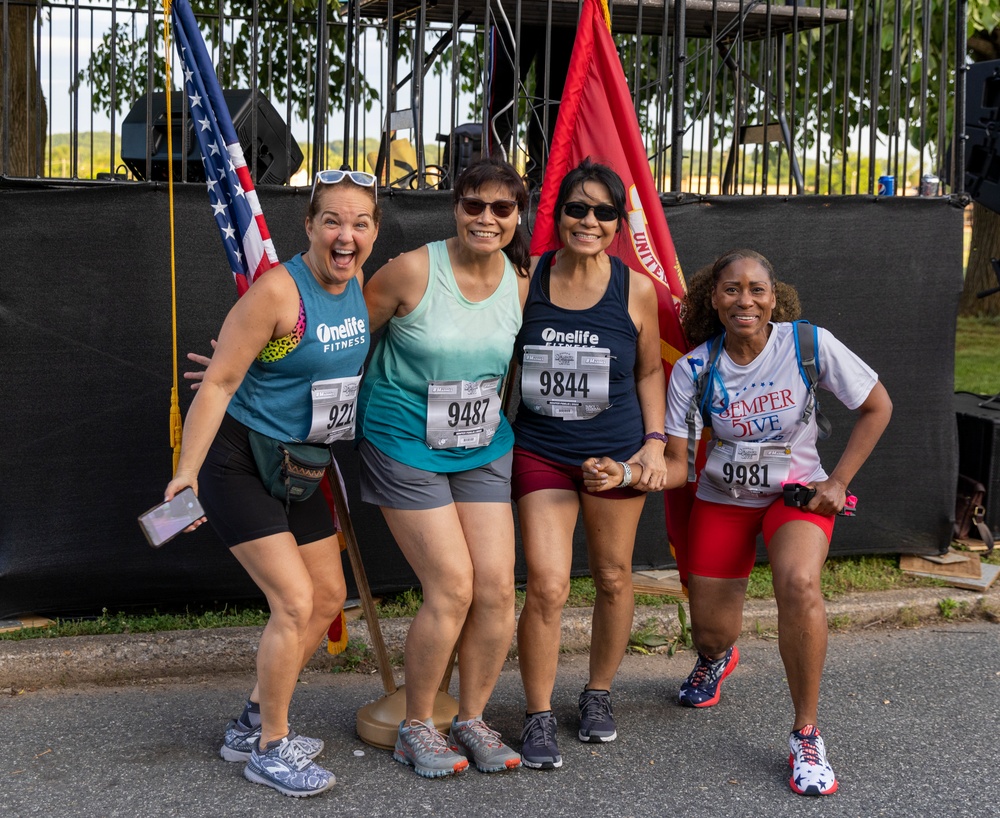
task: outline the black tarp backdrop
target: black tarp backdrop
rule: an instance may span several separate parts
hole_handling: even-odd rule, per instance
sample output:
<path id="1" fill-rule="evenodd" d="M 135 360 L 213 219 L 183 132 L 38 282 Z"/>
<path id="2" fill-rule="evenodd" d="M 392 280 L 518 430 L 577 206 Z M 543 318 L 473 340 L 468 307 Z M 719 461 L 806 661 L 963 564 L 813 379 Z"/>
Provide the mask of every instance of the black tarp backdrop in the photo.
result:
<path id="1" fill-rule="evenodd" d="M 0 615 L 85 611 L 135 606 L 171 606 L 259 598 L 256 588 L 206 526 L 155 551 L 147 546 L 134 518 L 160 498 L 171 471 L 168 417 L 171 378 L 169 204 L 166 186 L 136 184 L 78 188 L 0 189 L 0 249 L 7 265 L 0 282 L 0 397 L 4 411 L 4 468 L 0 477 Z M 718 198 L 666 209 L 680 259 L 689 274 L 733 246 L 753 246 L 771 259 L 780 275 L 799 289 L 806 317 L 832 330 L 878 370 L 895 403 L 894 422 L 852 488 L 859 497 L 859 517 L 838 522 L 832 553 L 938 552 L 948 545 L 957 469 L 953 391 L 954 321 L 961 287 L 962 214 L 944 199 L 802 198 Z M 179 349 L 205 352 L 236 295 L 201 184 L 175 187 L 176 254 Z M 383 198 L 384 218 L 369 272 L 402 251 L 453 233 L 449 193 L 409 192 Z M 347 443 L 338 448 L 369 579 L 376 594 L 410 586 L 414 578 L 376 510 L 358 501 L 354 449 Z M 279 256 L 285 258 L 306 245 L 302 225 L 307 193 L 279 187 L 258 191 Z M 665 533 L 662 497 L 654 494 L 647 504 L 636 545 L 636 566 L 671 566 Z M 823 450 L 825 462 L 832 465 L 848 437 L 852 417 L 829 395 L 823 406 L 834 422 L 834 438 Z M 186 410 L 192 394 L 182 382 L 181 407 Z M 574 568 L 586 566 L 582 549 Z"/>

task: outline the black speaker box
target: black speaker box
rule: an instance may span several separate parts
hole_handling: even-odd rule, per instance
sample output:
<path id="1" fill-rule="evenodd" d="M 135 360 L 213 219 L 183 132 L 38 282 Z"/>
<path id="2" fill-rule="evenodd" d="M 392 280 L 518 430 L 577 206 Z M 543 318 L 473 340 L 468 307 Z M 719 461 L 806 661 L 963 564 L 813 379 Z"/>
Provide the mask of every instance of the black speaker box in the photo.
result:
<path id="1" fill-rule="evenodd" d="M 996 212 L 1000 212 L 1000 59 L 972 64 L 968 69 L 966 84 L 966 118 L 965 189 L 976 202 Z"/>
<path id="2" fill-rule="evenodd" d="M 286 184 L 301 164 L 303 155 L 296 141 L 290 137 L 286 145 L 286 124 L 267 98 L 258 91 L 255 100 L 249 90 L 227 90 L 223 95 L 248 165 L 257 184 Z M 151 161 L 148 181 L 166 181 L 168 172 L 166 93 L 152 93 L 151 98 L 152 113 L 151 124 L 147 129 L 147 95 L 140 96 L 122 122 L 121 141 L 122 161 L 139 180 L 147 180 L 147 134 Z M 194 131 L 195 125 L 188 110 L 186 127 L 182 133 L 185 112 L 186 98 L 179 90 L 171 95 L 172 138 L 175 182 L 182 179 L 182 168 L 186 165 L 187 181 L 205 182 L 201 153 Z M 254 155 L 252 135 L 254 117 L 257 130 L 256 151 Z"/>
<path id="3" fill-rule="evenodd" d="M 987 523 L 996 536 L 1000 531 L 1000 402 L 967 393 L 956 393 L 955 404 L 959 446 L 959 473 L 974 478 L 986 487 L 985 518 Z"/>

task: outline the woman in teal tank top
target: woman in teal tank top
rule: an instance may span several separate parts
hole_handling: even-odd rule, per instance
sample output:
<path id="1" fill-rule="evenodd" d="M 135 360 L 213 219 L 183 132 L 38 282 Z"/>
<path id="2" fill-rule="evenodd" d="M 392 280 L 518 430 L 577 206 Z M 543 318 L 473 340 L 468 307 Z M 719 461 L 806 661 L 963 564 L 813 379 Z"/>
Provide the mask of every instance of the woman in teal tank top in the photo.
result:
<path id="1" fill-rule="evenodd" d="M 325 637 L 330 623 L 342 609 L 346 593 L 340 550 L 329 509 L 320 491 L 301 502 L 286 503 L 272 496 L 261 480 L 249 443 L 250 430 L 284 441 L 313 439 L 322 433 L 313 419 L 312 384 L 357 379 L 368 347 L 367 312 L 362 295 L 363 269 L 378 233 L 379 212 L 373 175 L 323 170 L 317 177 L 305 222 L 309 250 L 265 273 L 232 308 L 221 330 L 218 345 L 188 413 L 182 449 L 176 471 L 164 494 L 167 500 L 189 485 L 200 494 L 212 526 L 267 598 L 271 614 L 257 650 L 258 680 L 240 716 L 228 724 L 219 754 L 227 761 L 245 761 L 244 777 L 295 797 L 317 795 L 334 785 L 334 776 L 311 760 L 323 750 L 323 741 L 298 735 L 288 727 L 288 710 L 298 675 Z"/>
<path id="2" fill-rule="evenodd" d="M 499 404 L 527 290 L 527 241 L 517 228 L 528 197 L 516 170 L 501 160 L 485 159 L 468 168 L 457 180 L 454 193 L 457 236 L 398 256 L 373 275 L 364 289 L 373 330 L 386 325 L 364 380 L 359 405 L 362 498 L 379 506 L 394 537 L 421 584 L 424 602 L 411 626 L 405 647 L 406 713 L 400 727 L 393 757 L 427 778 L 462 772 L 472 762 L 484 773 L 517 768 L 521 760 L 482 719 L 511 643 L 514 626 L 514 535 L 509 480 L 513 435 Z M 433 722 L 434 702 L 457 645 L 460 680 L 459 710 L 446 737 Z"/>

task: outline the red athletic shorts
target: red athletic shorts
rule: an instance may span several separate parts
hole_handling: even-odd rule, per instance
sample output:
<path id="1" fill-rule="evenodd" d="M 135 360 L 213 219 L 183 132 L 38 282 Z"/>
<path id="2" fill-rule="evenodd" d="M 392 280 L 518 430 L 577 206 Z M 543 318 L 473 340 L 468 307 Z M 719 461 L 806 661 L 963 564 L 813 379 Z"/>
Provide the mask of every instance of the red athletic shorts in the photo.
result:
<path id="1" fill-rule="evenodd" d="M 557 489 L 573 491 L 579 494 L 586 493 L 583 481 L 582 464 L 571 466 L 555 462 L 534 453 L 515 446 L 513 450 L 513 460 L 511 476 L 511 496 L 515 502 L 528 493 L 548 489 Z M 640 496 L 645 493 L 631 488 L 613 488 L 590 495 L 606 499 L 624 499 Z"/>
<path id="2" fill-rule="evenodd" d="M 832 535 L 835 517 L 818 515 L 799 508 L 786 506 L 782 494 L 770 505 L 762 507 L 748 507 L 708 502 L 695 498 L 688 526 L 688 542 L 687 569 L 690 574 L 714 578 L 747 578 L 755 562 L 757 536 L 762 533 L 766 547 L 780 526 L 794 520 L 803 520 L 813 523 L 821 529 L 829 542 Z"/>

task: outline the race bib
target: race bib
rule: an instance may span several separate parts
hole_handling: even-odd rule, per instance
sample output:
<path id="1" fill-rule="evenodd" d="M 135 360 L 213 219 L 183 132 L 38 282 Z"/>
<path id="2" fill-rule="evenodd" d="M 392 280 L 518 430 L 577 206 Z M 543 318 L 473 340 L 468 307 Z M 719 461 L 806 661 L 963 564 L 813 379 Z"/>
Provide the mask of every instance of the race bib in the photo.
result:
<path id="1" fill-rule="evenodd" d="M 476 381 L 429 381 L 428 388 L 426 433 L 425 442 L 431 449 L 472 448 L 486 446 L 491 442 L 501 421 L 500 402 L 498 391 L 500 377 Z"/>
<path id="2" fill-rule="evenodd" d="M 524 349 L 521 367 L 521 396 L 525 405 L 536 413 L 569 421 L 591 419 L 610 406 L 609 396 L 610 350 L 606 348 L 563 346 L 558 347 L 527 345 Z"/>
<path id="3" fill-rule="evenodd" d="M 327 445 L 337 440 L 354 440 L 357 400 L 361 376 L 332 379 L 314 382 L 311 387 L 312 407 L 312 423 L 306 442 Z"/>
<path id="4" fill-rule="evenodd" d="M 736 499 L 771 495 L 780 493 L 784 482 L 788 480 L 791 462 L 791 450 L 785 444 L 741 442 L 715 440 L 711 444 L 703 474 L 718 488 Z"/>

